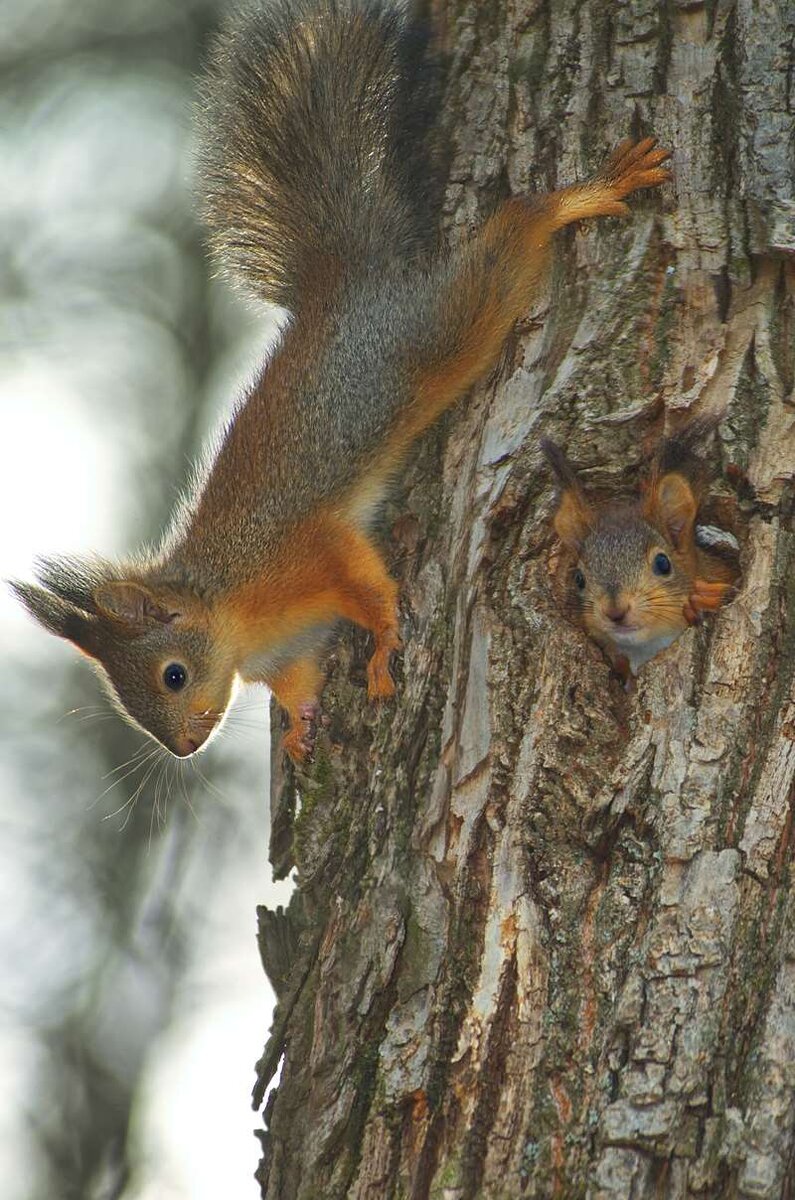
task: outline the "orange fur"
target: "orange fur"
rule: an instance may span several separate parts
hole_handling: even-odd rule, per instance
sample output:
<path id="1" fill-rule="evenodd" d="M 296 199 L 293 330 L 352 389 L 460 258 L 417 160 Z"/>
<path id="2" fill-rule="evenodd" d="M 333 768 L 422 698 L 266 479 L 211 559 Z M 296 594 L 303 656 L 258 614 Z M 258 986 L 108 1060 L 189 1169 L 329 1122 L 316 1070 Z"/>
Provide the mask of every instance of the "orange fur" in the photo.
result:
<path id="1" fill-rule="evenodd" d="M 400 647 L 396 606 L 398 587 L 388 574 L 383 558 L 365 534 L 338 516 L 320 513 L 297 527 L 288 547 L 260 578 L 233 591 L 218 603 L 218 629 L 223 630 L 233 657 L 240 661 L 265 647 L 282 645 L 313 626 L 330 624 L 340 618 L 348 619 L 373 633 L 375 646 L 368 668 L 368 693 L 371 698 L 389 697 L 395 690 L 388 668 L 391 653 Z M 294 723 L 300 706 L 317 701 L 321 676 L 313 657 L 300 659 L 284 670 L 265 679 Z M 294 729 L 285 737 L 285 748 L 295 759 L 302 756 L 302 736 Z"/>
<path id="2" fill-rule="evenodd" d="M 382 558 L 365 534 L 340 518 L 320 515 L 307 520 L 296 528 L 289 544 L 259 578 L 238 588 L 220 602 L 222 621 L 234 643 L 234 652 L 239 656 L 255 652 L 258 647 L 282 643 L 313 625 L 331 622 L 342 616 L 373 632 L 377 650 L 397 636 L 396 600 L 397 586 L 388 574 Z"/>
<path id="3" fill-rule="evenodd" d="M 281 707 L 287 712 L 291 725 L 283 739 L 283 748 L 295 761 L 300 762 L 306 755 L 308 749 L 301 726 L 304 719 L 304 708 L 315 704 L 320 691 L 322 676 L 316 660 L 311 656 L 298 659 L 282 671 L 269 678 L 267 682 Z"/>

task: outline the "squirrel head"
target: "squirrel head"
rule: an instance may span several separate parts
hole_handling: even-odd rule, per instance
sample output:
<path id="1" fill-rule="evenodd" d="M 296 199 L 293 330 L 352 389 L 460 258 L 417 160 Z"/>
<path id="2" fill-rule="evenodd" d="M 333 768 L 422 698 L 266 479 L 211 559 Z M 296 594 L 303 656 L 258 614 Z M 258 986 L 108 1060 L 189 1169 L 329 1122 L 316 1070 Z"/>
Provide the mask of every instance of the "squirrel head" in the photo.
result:
<path id="1" fill-rule="evenodd" d="M 581 624 L 591 637 L 615 656 L 625 656 L 633 670 L 676 639 L 689 625 L 683 612 L 698 573 L 695 528 L 700 492 L 700 460 L 690 459 L 666 442 L 659 453 L 643 494 L 635 501 L 599 505 L 587 497 L 561 448 L 545 439 L 541 446 L 556 476 L 560 488 L 553 526 L 567 553 L 569 568 L 566 579 L 566 597 Z"/>
<path id="2" fill-rule="evenodd" d="M 30 613 L 49 631 L 70 641 L 93 662 L 121 714 L 180 759 L 200 748 L 217 728 L 230 701 L 235 678 L 234 668 L 219 657 L 207 607 L 187 588 L 148 583 L 143 572 L 126 573 L 103 564 L 60 559 L 41 561 L 37 574 L 43 587 L 18 582 L 11 585 Z"/>

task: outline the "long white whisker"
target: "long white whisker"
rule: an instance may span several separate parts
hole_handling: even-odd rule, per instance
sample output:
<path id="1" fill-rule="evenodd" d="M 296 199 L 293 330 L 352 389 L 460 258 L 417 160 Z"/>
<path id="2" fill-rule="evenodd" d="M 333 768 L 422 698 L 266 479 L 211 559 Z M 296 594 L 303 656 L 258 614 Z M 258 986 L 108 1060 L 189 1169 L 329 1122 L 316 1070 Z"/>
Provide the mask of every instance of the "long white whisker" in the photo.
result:
<path id="1" fill-rule="evenodd" d="M 137 799 L 155 767 L 157 761 L 155 757 L 159 748 L 155 748 L 146 759 L 137 764 L 135 771 L 147 764 L 149 764 L 133 794 L 115 811 L 106 815 L 102 820 L 108 820 L 129 809 L 128 814 L 120 828 L 119 832 L 123 831 L 128 823 Z M 155 758 L 155 762 L 150 761 Z"/>
<path id="2" fill-rule="evenodd" d="M 70 717 L 86 713 L 90 715 L 99 715 L 108 713 L 105 705 L 90 705 L 88 706 L 82 706 L 66 711 L 56 720 L 56 724 Z"/>
<path id="3" fill-rule="evenodd" d="M 154 828 L 154 823 L 156 815 L 158 819 L 158 828 L 161 828 L 159 817 L 159 788 L 162 782 L 164 763 L 162 759 L 158 763 L 160 769 L 155 784 L 153 795 L 153 801 L 150 813 L 149 830 L 147 849 L 147 855 L 151 852 L 152 841 Z"/>
<path id="4" fill-rule="evenodd" d="M 149 741 L 145 741 L 140 744 L 138 748 L 128 760 L 119 766 L 112 769 L 101 777 L 103 780 L 107 779 L 121 771 L 127 766 L 131 764 L 136 760 L 141 757 L 150 745 Z"/>
<path id="5" fill-rule="evenodd" d="M 201 770 L 196 761 L 194 756 L 188 761 L 190 761 L 194 771 L 207 789 L 216 796 L 220 803 L 225 807 L 230 807 L 230 803 L 227 796 L 222 793 L 213 782 L 208 779 Z"/>
<path id="6" fill-rule="evenodd" d="M 264 725 L 264 721 L 251 719 L 244 716 L 243 717 L 232 715 L 224 722 L 224 730 L 231 728 L 240 729 L 262 730 Z"/>
<path id="7" fill-rule="evenodd" d="M 155 804 L 158 830 L 162 831 L 165 821 L 166 807 L 166 803 L 164 794 L 167 790 L 168 778 L 168 774 L 170 766 L 170 759 L 164 759 L 159 774 L 158 781 L 156 787 L 156 800 Z"/>
<path id="8" fill-rule="evenodd" d="M 129 766 L 126 772 L 111 782 L 96 798 L 89 807 L 93 809 L 108 793 L 121 782 L 133 774 L 148 762 L 152 756 L 157 753 L 157 747 L 151 751 L 149 755 L 137 761 L 131 766 Z"/>
<path id="9" fill-rule="evenodd" d="M 185 779 L 184 768 L 184 764 L 181 760 L 178 766 L 178 777 L 184 799 L 197 825 L 201 824 L 200 819 L 192 803 Z"/>
<path id="10" fill-rule="evenodd" d="M 130 820 L 136 804 L 146 784 L 162 759 L 161 748 L 157 747 L 154 753 L 156 756 L 153 762 L 149 766 L 145 775 L 142 779 L 131 800 L 131 804 L 128 815 L 121 827 L 120 832 L 125 829 Z"/>

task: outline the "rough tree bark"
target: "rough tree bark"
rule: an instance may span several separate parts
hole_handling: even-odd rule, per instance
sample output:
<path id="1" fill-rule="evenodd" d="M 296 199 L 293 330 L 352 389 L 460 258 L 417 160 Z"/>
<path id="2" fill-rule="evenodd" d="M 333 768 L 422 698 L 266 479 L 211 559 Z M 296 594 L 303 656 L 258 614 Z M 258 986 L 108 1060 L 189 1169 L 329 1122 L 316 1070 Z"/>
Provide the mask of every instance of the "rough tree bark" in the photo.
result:
<path id="1" fill-rule="evenodd" d="M 422 444 L 385 522 L 395 573 L 401 578 L 404 645 L 397 701 L 376 711 L 364 699 L 367 638 L 347 633 L 332 649 L 324 729 L 314 765 L 298 778 L 273 768 L 273 861 L 280 875 L 295 865 L 300 888 L 287 914 L 261 912 L 262 955 L 280 996 L 274 1028 L 259 1067 L 258 1100 L 283 1057 L 281 1081 L 268 1100 L 260 1181 L 268 1200 L 463 1200 L 507 1198 L 789 1197 L 795 1195 L 795 896 L 792 885 L 795 778 L 795 593 L 793 515 L 793 49 L 795 12 L 786 0 L 504 0 L 436 0 L 432 14 L 452 57 L 446 104 L 453 150 L 447 199 L 450 237 L 464 236 L 497 198 L 583 178 L 622 135 L 653 131 L 675 151 L 673 186 L 632 200 L 633 217 L 561 236 L 548 295 L 535 298 L 498 371 Z M 537 449 L 541 431 L 560 440 L 596 487 L 632 490 L 642 454 L 674 410 L 726 413 L 714 457 L 723 474 L 721 510 L 743 542 L 742 592 L 707 627 L 689 632 L 642 671 L 636 695 L 625 695 L 598 651 L 556 610 L 549 585 L 551 486 Z"/>

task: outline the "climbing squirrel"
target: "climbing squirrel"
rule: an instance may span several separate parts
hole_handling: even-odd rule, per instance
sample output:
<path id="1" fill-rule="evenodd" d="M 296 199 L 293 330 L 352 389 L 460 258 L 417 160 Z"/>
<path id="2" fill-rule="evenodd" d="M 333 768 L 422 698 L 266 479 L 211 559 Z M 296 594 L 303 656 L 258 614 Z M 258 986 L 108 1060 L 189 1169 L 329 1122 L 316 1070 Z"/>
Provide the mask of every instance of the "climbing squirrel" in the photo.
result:
<path id="1" fill-rule="evenodd" d="M 559 484 L 554 529 L 566 553 L 560 565 L 567 606 L 590 637 L 600 646 L 625 684 L 638 668 L 678 638 L 690 626 L 699 622 L 703 613 L 717 610 L 732 593 L 739 574 L 738 548 L 733 536 L 696 524 L 709 479 L 705 461 L 695 453 L 694 446 L 714 428 L 714 420 L 694 420 L 660 443 L 640 496 L 632 501 L 598 504 L 587 496 L 563 451 L 552 441 L 542 438 L 541 447 Z"/>
<path id="2" fill-rule="evenodd" d="M 628 194 L 666 182 L 668 153 L 649 138 L 622 141 L 595 177 L 547 194 L 505 200 L 472 238 L 453 250 L 437 249 L 439 211 L 430 189 L 438 124 L 430 116 L 427 55 L 403 8 L 371 0 L 278 0 L 234 19 L 217 46 L 204 91 L 204 186 L 212 243 L 228 271 L 248 284 L 259 298 L 286 307 L 291 315 L 281 339 L 225 430 L 208 469 L 180 508 L 160 546 L 119 564 L 68 558 L 40 560 L 37 585 L 15 583 L 16 592 L 43 627 L 73 643 L 96 664 L 124 714 L 179 758 L 195 753 L 221 723 L 237 680 L 267 683 L 291 720 L 283 748 L 298 761 L 308 752 L 321 683 L 318 655 L 332 625 L 342 617 L 372 632 L 374 647 L 368 668 L 368 695 L 383 698 L 394 692 L 389 656 L 399 647 L 397 590 L 371 534 L 379 504 L 414 440 L 495 364 L 516 319 L 526 312 L 544 271 L 554 231 L 591 217 L 626 215 Z"/>

